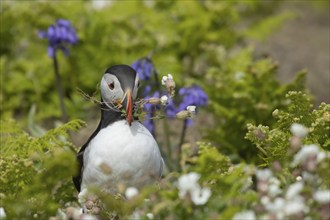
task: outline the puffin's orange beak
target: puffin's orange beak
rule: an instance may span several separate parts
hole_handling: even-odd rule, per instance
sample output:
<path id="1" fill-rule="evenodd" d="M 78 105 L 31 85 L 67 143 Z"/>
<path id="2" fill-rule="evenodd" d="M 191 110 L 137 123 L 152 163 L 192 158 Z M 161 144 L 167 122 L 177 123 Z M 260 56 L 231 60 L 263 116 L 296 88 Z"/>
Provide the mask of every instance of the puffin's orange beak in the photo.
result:
<path id="1" fill-rule="evenodd" d="M 127 121 L 131 127 L 131 125 L 133 120 L 133 112 L 132 114 L 133 108 L 133 103 L 132 96 L 131 92 L 132 93 L 130 89 L 128 91 L 127 89 L 126 96 L 126 109 Z"/>

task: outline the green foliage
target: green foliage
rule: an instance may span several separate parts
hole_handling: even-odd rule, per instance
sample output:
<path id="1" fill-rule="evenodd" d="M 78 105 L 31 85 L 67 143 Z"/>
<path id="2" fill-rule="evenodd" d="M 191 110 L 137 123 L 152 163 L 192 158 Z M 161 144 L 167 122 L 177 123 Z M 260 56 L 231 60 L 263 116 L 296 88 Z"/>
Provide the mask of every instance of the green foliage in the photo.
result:
<path id="1" fill-rule="evenodd" d="M 254 25 L 251 29 L 247 31 L 246 35 L 250 38 L 260 40 L 265 40 L 273 31 L 277 29 L 281 26 L 283 22 L 289 19 L 292 19 L 295 15 L 294 13 L 287 11 L 278 15 L 265 19 Z"/>
<path id="2" fill-rule="evenodd" d="M 72 148 L 72 144 L 67 140 L 69 136 L 69 131 L 75 131 L 83 125 L 83 121 L 75 120 L 70 122 L 60 127 L 48 131 L 44 136 L 37 138 L 29 136 L 27 133 L 21 130 L 14 120 L 3 120 L 1 123 L 1 153 L 0 162 L 1 166 L 0 191 L 2 203 L 5 209 L 9 219 L 15 219 L 30 218 L 34 217 L 44 219 L 55 214 L 58 208 L 62 206 L 69 201 L 74 201 L 74 189 L 71 181 L 71 177 L 76 171 L 76 167 L 75 152 Z"/>
<path id="3" fill-rule="evenodd" d="M 276 79 L 277 67 L 279 65 L 270 59 L 264 59 L 253 61 L 252 49 L 246 49 L 234 54 L 227 54 L 224 50 L 219 62 L 219 67 L 210 69 L 208 72 L 206 81 L 204 83 L 209 96 L 212 101 L 210 104 L 210 110 L 214 115 L 214 119 L 216 127 L 209 130 L 207 139 L 217 144 L 220 151 L 228 155 L 235 160 L 242 158 L 248 161 L 255 161 L 257 150 L 244 138 L 246 131 L 246 124 L 250 123 L 257 124 L 271 125 L 275 122 L 271 114 L 274 109 L 283 107 L 288 104 L 285 95 L 290 90 L 304 91 L 305 72 L 299 73 L 293 82 L 282 86 Z"/>
<path id="4" fill-rule="evenodd" d="M 254 60 L 253 49 L 244 45 L 249 37 L 262 40 L 282 23 L 293 16 L 289 11 L 273 16 L 274 10 L 281 1 L 268 2 L 262 1 L 158 1 L 152 3 L 144 1 L 116 1 L 101 9 L 94 8 L 92 1 L 73 2 L 69 1 L 50 2 L 46 4 L 39 2 L 20 2 L 6 1 L 1 3 L 1 38 L 0 53 L 1 75 L 1 114 L 0 199 L 8 219 L 46 219 L 53 217 L 60 219 L 78 219 L 86 216 L 72 213 L 78 206 L 71 177 L 76 171 L 75 151 L 70 140 L 70 133 L 79 129 L 84 124 L 79 120 L 75 120 L 47 132 L 39 137 L 34 137 L 44 132 L 34 123 L 34 115 L 37 122 L 49 123 L 60 116 L 60 112 L 51 59 L 47 57 L 47 42 L 37 38 L 37 31 L 45 29 L 59 18 L 69 19 L 77 30 L 80 42 L 71 48 L 70 57 L 58 56 L 62 81 L 66 92 L 64 100 L 71 118 L 86 118 L 92 104 L 85 101 L 77 90 L 81 90 L 88 94 L 94 93 L 103 71 L 111 64 L 131 63 L 138 58 L 151 54 L 160 73 L 173 73 L 175 80 L 179 86 L 197 83 L 207 91 L 210 101 L 207 113 L 214 121 L 203 142 L 182 145 L 182 158 L 176 158 L 181 167 L 181 171 L 166 173 L 158 185 L 144 188 L 138 195 L 130 199 L 124 198 L 125 186 L 118 186 L 119 195 L 112 196 L 91 188 L 101 202 L 101 219 L 111 217 L 148 219 L 147 213 L 152 213 L 154 219 L 232 219 L 238 212 L 251 211 L 259 218 L 274 219 L 295 219 L 309 217 L 313 219 L 328 219 L 321 210 L 330 203 L 323 203 L 315 199 L 315 193 L 330 189 L 329 171 L 330 127 L 330 104 L 323 103 L 315 110 L 312 105 L 310 95 L 304 91 L 305 71 L 300 72 L 292 83 L 281 85 L 276 78 L 278 64 L 268 58 Z M 288 207 L 292 201 L 286 197 L 292 186 L 298 182 L 303 183 L 302 191 L 297 193 L 297 200 L 306 206 L 303 212 L 292 214 L 284 213 L 285 207 L 275 213 L 266 207 L 265 196 L 271 207 L 276 207 L 271 203 L 280 198 Z M 179 181 L 192 174 L 199 177 L 192 184 L 199 190 L 211 193 L 204 202 L 199 196 L 197 202 L 191 191 L 180 197 L 185 186 L 180 186 Z M 308 129 L 307 137 L 297 137 L 289 132 L 293 123 L 299 123 Z M 317 155 L 308 156 L 298 163 L 293 163 L 301 152 L 310 144 L 317 150 Z M 257 176 L 262 166 L 262 172 L 272 173 L 268 179 Z M 27 123 L 34 136 L 24 131 Z M 11 118 L 21 118 L 19 123 Z M 274 196 L 274 187 L 279 190 Z M 275 215 L 282 214 L 282 218 Z"/>
<path id="5" fill-rule="evenodd" d="M 272 126 L 274 128 L 270 130 L 269 126 L 260 125 L 256 126 L 251 124 L 247 124 L 248 132 L 245 137 L 255 145 L 256 145 L 259 151 L 259 155 L 267 165 L 271 165 L 275 161 L 279 161 L 283 162 L 289 159 L 286 156 L 288 152 L 290 144 L 288 141 L 291 135 L 290 128 L 293 123 L 298 123 L 303 125 L 308 128 L 309 134 L 303 141 L 304 144 L 316 144 L 329 151 L 330 147 L 329 141 L 330 127 L 330 105 L 323 103 L 316 109 L 312 110 L 312 105 L 309 96 L 301 92 L 291 91 L 286 96 L 286 102 L 289 103 L 282 111 L 277 109 L 272 113 L 276 121 Z"/>
<path id="6" fill-rule="evenodd" d="M 65 57 L 59 52 L 59 69 L 65 91 L 65 104 L 71 117 L 86 117 L 86 112 L 91 106 L 76 90 L 80 89 L 87 93 L 92 94 L 104 70 L 110 65 L 121 63 L 129 64 L 140 57 L 145 56 L 153 52 L 153 60 L 161 73 L 173 73 L 179 84 L 189 84 L 196 80 L 201 79 L 206 71 L 205 67 L 212 63 L 212 57 L 207 54 L 210 47 L 220 45 L 225 48 L 231 48 L 241 42 L 245 31 L 255 24 L 270 16 L 278 3 L 266 3 L 262 1 L 170 1 L 166 3 L 158 1 L 151 5 L 141 1 L 116 1 L 101 9 L 96 9 L 92 1 L 74 2 L 67 1 L 51 2 L 44 4 L 40 2 L 12 2 L 4 1 L 2 5 L 2 27 L 0 32 L 2 41 L 0 54 L 1 70 L 2 90 L 0 98 L 2 107 L 0 114 L 9 116 L 24 115 L 35 104 L 38 110 L 36 116 L 37 122 L 54 117 L 60 118 L 60 111 L 54 77 L 52 60 L 47 55 L 47 41 L 37 37 L 37 31 L 46 29 L 59 18 L 64 18 L 70 20 L 77 31 L 79 39 L 78 44 L 70 48 L 70 57 Z M 235 28 L 247 20 L 251 20 L 244 30 Z M 262 16 L 254 16 L 260 11 L 268 11 Z M 188 75 L 192 76 L 194 80 L 186 80 Z M 254 32 L 258 32 L 258 27 L 253 27 Z"/>

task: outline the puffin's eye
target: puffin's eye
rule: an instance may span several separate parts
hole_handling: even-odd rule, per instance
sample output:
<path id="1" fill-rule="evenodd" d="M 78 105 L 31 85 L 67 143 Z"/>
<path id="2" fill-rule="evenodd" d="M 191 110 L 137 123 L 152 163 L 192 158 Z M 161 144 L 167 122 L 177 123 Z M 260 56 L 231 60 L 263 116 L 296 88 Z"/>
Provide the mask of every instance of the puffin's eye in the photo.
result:
<path id="1" fill-rule="evenodd" d="M 108 86 L 112 91 L 114 88 L 114 82 L 113 82 L 109 84 Z"/>

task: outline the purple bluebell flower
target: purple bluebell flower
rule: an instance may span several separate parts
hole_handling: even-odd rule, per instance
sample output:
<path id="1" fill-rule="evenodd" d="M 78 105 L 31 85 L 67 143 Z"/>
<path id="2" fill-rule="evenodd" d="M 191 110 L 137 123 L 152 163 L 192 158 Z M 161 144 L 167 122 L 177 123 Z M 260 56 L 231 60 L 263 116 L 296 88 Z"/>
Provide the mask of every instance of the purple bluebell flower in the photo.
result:
<path id="1" fill-rule="evenodd" d="M 199 86 L 195 85 L 193 85 L 193 86 L 185 88 L 181 88 L 179 91 L 179 95 L 184 97 L 179 107 L 179 111 L 186 110 L 186 107 L 190 105 L 199 106 L 203 106 L 207 105 L 208 100 L 208 96 L 206 94 Z"/>
<path id="2" fill-rule="evenodd" d="M 70 21 L 62 19 L 58 19 L 56 23 L 53 25 L 49 26 L 48 30 L 46 31 L 39 31 L 38 34 L 39 38 L 43 38 L 48 39 L 48 53 L 49 57 L 53 58 L 55 55 L 56 49 L 60 49 L 64 52 L 65 56 L 69 54 L 69 50 L 65 47 L 67 43 L 68 44 L 72 44 L 70 45 L 76 44 L 78 40 L 75 29 L 71 26 Z"/>
<path id="3" fill-rule="evenodd" d="M 155 68 L 153 63 L 150 58 L 145 57 L 147 58 L 142 58 L 136 61 L 131 65 L 133 69 L 135 69 L 138 73 L 141 80 L 148 80 L 150 79 Z"/>
<path id="4" fill-rule="evenodd" d="M 150 93 L 152 89 L 151 85 L 146 85 L 143 91 L 143 97 L 147 97 L 149 93 Z"/>
<path id="5" fill-rule="evenodd" d="M 194 106 L 203 106 L 207 105 L 208 100 L 208 96 L 206 94 L 199 86 L 195 85 L 194 85 L 190 87 L 184 87 L 179 90 L 179 95 L 184 98 L 182 98 L 182 102 L 177 107 L 175 104 L 172 99 L 170 100 L 165 110 L 167 117 L 171 118 L 175 118 L 176 114 L 181 111 L 186 110 L 187 106 L 193 105 Z M 187 126 L 193 125 L 192 124 L 192 120 L 190 119 L 186 119 Z"/>

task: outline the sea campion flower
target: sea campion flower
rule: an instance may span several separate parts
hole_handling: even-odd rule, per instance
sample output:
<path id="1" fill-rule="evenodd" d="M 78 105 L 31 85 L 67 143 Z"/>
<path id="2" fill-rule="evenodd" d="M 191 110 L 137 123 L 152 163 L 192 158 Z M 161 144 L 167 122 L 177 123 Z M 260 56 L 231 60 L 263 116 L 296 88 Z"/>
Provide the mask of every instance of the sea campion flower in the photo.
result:
<path id="1" fill-rule="evenodd" d="M 313 195 L 314 200 L 321 204 L 325 204 L 330 203 L 330 190 L 320 190 L 316 191 Z"/>
<path id="2" fill-rule="evenodd" d="M 136 194 L 137 196 L 139 192 L 138 189 L 137 189 L 134 187 L 128 187 L 125 192 L 125 197 L 128 199 L 130 199 L 136 196 Z"/>
<path id="3" fill-rule="evenodd" d="M 306 137 L 308 133 L 308 129 L 304 126 L 300 124 L 296 123 L 293 123 L 291 126 L 290 130 L 293 135 L 301 138 Z"/>
<path id="4" fill-rule="evenodd" d="M 191 173 L 183 175 L 179 178 L 177 185 L 179 190 L 179 196 L 182 200 L 187 194 L 189 194 L 192 202 L 196 205 L 204 205 L 208 200 L 211 195 L 211 190 L 208 188 L 201 188 L 199 184 L 198 183 L 200 176 L 198 173 L 192 172 Z"/>
<path id="5" fill-rule="evenodd" d="M 236 213 L 232 219 L 233 220 L 255 220 L 256 218 L 256 217 L 255 213 L 251 210 L 247 211 Z"/>
<path id="6" fill-rule="evenodd" d="M 160 103 L 164 106 L 166 106 L 168 103 L 168 97 L 165 95 L 163 95 L 160 99 Z"/>
<path id="7" fill-rule="evenodd" d="M 166 75 L 168 76 L 163 76 L 162 79 L 162 86 L 163 84 L 166 88 L 171 97 L 173 97 L 175 93 L 175 86 L 176 86 L 172 75 L 170 74 Z"/>
<path id="8" fill-rule="evenodd" d="M 306 162 L 306 159 L 311 158 L 314 156 L 317 163 L 323 160 L 326 156 L 326 154 L 316 145 L 312 144 L 310 145 L 306 145 L 302 147 L 300 151 L 296 154 L 295 154 L 293 162 L 292 161 L 291 166 L 296 166 Z"/>
<path id="9" fill-rule="evenodd" d="M 67 43 L 71 45 L 75 44 L 79 41 L 78 40 L 75 29 L 71 26 L 70 21 L 62 19 L 58 19 L 54 25 L 49 26 L 48 30 L 46 31 L 39 31 L 38 34 L 40 38 L 48 39 L 48 56 L 52 58 L 56 56 L 55 55 L 56 49 L 59 49 L 63 51 L 65 55 L 69 55 L 69 51 L 66 47 Z"/>
<path id="10" fill-rule="evenodd" d="M 196 111 L 196 106 L 191 106 L 190 104 L 188 107 L 187 105 L 187 109 L 186 107 L 187 111 L 189 111 L 191 113 L 195 113 Z"/>
<path id="11" fill-rule="evenodd" d="M 144 58 L 142 58 L 136 61 L 131 65 L 134 70 L 138 73 L 141 80 L 149 80 L 152 76 L 152 74 L 155 69 L 154 65 L 150 58 L 146 57 Z"/>

